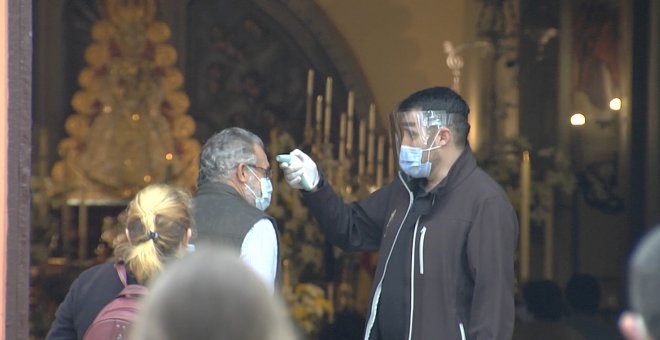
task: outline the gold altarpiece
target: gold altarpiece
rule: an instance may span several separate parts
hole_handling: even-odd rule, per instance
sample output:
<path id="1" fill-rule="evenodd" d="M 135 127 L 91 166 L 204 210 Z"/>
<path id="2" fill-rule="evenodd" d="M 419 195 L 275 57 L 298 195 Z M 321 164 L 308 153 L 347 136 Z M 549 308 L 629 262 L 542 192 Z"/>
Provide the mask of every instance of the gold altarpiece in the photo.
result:
<path id="1" fill-rule="evenodd" d="M 156 0 L 136 1 L 104 1 L 104 17 L 92 26 L 93 41 L 84 52 L 87 65 L 80 73 L 78 79 L 81 89 L 74 94 L 71 103 L 75 113 L 67 118 L 65 128 L 69 137 L 60 142 L 58 150 L 62 160 L 56 163 L 52 170 L 54 193 L 62 195 L 69 201 L 97 202 L 128 199 L 147 184 L 164 181 L 190 188 L 194 187 L 197 170 L 197 159 L 201 144 L 191 137 L 195 129 L 195 122 L 187 113 L 189 98 L 180 88 L 183 83 L 183 75 L 174 66 L 177 57 L 176 50 L 166 42 L 171 34 L 167 24 L 155 18 Z"/>

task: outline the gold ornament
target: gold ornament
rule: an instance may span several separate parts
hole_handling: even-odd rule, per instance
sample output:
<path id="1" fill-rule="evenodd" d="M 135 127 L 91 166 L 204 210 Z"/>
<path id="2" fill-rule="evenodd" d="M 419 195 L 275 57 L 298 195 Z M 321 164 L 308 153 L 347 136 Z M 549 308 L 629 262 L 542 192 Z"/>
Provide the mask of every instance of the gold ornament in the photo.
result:
<path id="1" fill-rule="evenodd" d="M 65 129 L 68 134 L 75 138 L 79 140 L 83 140 L 86 136 L 88 132 L 88 119 L 83 116 L 84 115 L 75 114 L 70 116 L 66 120 L 65 125 Z"/>
<path id="2" fill-rule="evenodd" d="M 86 48 L 85 55 L 85 60 L 91 65 L 95 67 L 99 67 L 108 62 L 109 56 L 109 52 L 107 47 L 101 44 L 96 43 Z"/>
<path id="3" fill-rule="evenodd" d="M 176 61 L 177 56 L 176 51 L 173 47 L 169 45 L 160 44 L 156 46 L 155 55 L 155 59 L 154 61 L 156 65 L 161 66 L 169 66 L 173 65 Z"/>
<path id="4" fill-rule="evenodd" d="M 186 138 L 190 136 L 194 133 L 195 129 L 195 123 L 193 119 L 187 115 L 183 115 L 185 116 L 180 116 L 175 119 L 173 129 L 175 138 L 180 139 Z"/>
<path id="5" fill-rule="evenodd" d="M 93 98 L 90 93 L 84 90 L 80 90 L 75 93 L 71 101 L 71 104 L 75 111 L 83 114 L 90 113 L 92 108 Z"/>
<path id="6" fill-rule="evenodd" d="M 96 40 L 101 42 L 105 42 L 109 40 L 113 37 L 115 33 L 115 29 L 113 25 L 109 22 L 105 20 L 97 22 L 92 26 L 92 37 Z"/>
<path id="7" fill-rule="evenodd" d="M 170 35 L 170 31 L 169 26 L 165 23 L 161 21 L 155 21 L 148 26 L 146 37 L 151 41 L 155 43 L 161 43 L 169 39 Z"/>

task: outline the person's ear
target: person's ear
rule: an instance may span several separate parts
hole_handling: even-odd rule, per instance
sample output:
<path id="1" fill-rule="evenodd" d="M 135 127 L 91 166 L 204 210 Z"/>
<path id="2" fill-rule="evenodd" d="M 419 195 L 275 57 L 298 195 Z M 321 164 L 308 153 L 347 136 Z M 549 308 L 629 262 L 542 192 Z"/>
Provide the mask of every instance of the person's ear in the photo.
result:
<path id="1" fill-rule="evenodd" d="M 449 145 L 453 140 L 453 135 L 452 130 L 446 127 L 440 127 L 440 129 L 437 137 L 436 145 L 442 146 Z"/>
<path id="2" fill-rule="evenodd" d="M 236 176 L 237 180 L 241 183 L 246 183 L 248 180 L 248 173 L 247 166 L 245 163 L 241 163 L 237 166 L 236 171 Z"/>
<path id="3" fill-rule="evenodd" d="M 632 312 L 624 312 L 619 319 L 618 324 L 620 330 L 625 339 L 630 340 L 648 340 L 646 333 L 646 328 L 644 324 L 643 320 L 640 315 Z"/>

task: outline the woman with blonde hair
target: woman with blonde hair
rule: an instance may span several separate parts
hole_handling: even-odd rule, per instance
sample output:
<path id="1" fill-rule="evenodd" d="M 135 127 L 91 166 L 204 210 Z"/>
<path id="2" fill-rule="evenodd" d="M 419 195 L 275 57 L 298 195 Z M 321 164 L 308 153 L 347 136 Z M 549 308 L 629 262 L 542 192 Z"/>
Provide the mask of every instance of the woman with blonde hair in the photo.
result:
<path id="1" fill-rule="evenodd" d="M 147 285 L 160 273 L 164 264 L 171 259 L 180 257 L 184 254 L 193 230 L 191 199 L 189 193 L 177 188 L 163 184 L 155 184 L 142 189 L 129 204 L 126 211 L 125 224 L 126 241 L 115 247 L 115 261 L 97 265 L 86 270 L 73 282 L 68 293 L 56 312 L 56 316 L 46 339 L 82 339 L 87 329 L 103 307 L 113 300 L 124 287 L 115 265 L 123 265 L 126 271 L 128 284 L 138 284 Z"/>

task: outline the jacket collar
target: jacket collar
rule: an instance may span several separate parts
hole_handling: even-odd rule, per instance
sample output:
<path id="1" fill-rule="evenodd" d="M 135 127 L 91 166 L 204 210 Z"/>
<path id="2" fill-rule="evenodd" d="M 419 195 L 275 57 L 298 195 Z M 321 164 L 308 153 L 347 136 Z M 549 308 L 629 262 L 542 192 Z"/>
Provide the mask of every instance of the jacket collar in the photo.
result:
<path id="1" fill-rule="evenodd" d="M 451 191 L 467 178 L 477 167 L 476 159 L 469 145 L 467 145 L 451 167 L 446 177 L 435 187 L 429 192 L 438 196 Z M 423 195 L 424 187 L 426 183 L 426 179 L 413 179 L 402 173 L 403 176 L 411 189 L 414 188 L 413 191 L 419 194 Z"/>
<path id="2" fill-rule="evenodd" d="M 466 179 L 477 167 L 476 160 L 469 145 L 466 145 L 460 156 L 451 167 L 447 175 L 432 191 L 438 194 L 451 191 Z"/>
<path id="3" fill-rule="evenodd" d="M 245 200 L 238 191 L 228 184 L 221 182 L 215 182 L 209 181 L 198 187 L 197 195 L 220 195 L 225 194 L 235 196 L 241 200 Z"/>

